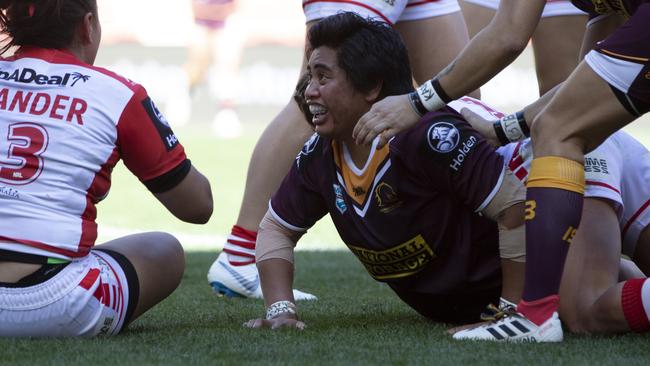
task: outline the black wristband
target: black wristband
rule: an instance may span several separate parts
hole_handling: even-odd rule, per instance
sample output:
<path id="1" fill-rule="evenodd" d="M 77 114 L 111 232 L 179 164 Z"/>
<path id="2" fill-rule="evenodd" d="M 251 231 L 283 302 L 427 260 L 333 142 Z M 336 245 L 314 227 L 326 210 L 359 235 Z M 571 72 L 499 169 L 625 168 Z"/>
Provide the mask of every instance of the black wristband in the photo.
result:
<path id="1" fill-rule="evenodd" d="M 431 80 L 431 83 L 435 91 L 442 100 L 446 103 L 448 103 L 452 101 L 453 100 L 449 97 L 441 86 L 439 80 L 435 78 Z"/>
<path id="2" fill-rule="evenodd" d="M 504 132 L 503 127 L 500 120 L 496 120 L 493 124 L 494 129 L 496 133 L 496 135 L 501 145 L 505 145 L 511 142 L 509 140 L 507 137 Z"/>
<path id="3" fill-rule="evenodd" d="M 524 111 L 522 110 L 515 113 L 515 114 L 521 130 L 526 137 L 530 137 L 530 130 L 525 119 Z"/>
<path id="4" fill-rule="evenodd" d="M 410 93 L 409 94 L 409 100 L 414 110 L 421 116 L 422 116 L 427 113 L 428 113 L 428 111 L 424 106 L 417 92 L 418 91 L 414 91 Z"/>

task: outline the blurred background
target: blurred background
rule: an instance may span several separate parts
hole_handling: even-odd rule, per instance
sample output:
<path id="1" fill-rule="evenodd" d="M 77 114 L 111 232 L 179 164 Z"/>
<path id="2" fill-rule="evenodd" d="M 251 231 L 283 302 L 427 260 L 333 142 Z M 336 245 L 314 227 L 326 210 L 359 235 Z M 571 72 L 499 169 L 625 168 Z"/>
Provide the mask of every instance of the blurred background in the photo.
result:
<path id="1" fill-rule="evenodd" d="M 235 0 L 225 18 L 222 13 L 214 16 L 224 18 L 223 24 L 210 24 L 209 20 L 200 25 L 195 22 L 191 0 L 98 0 L 103 30 L 103 41 L 96 64 L 113 70 L 143 85 L 170 122 L 192 162 L 211 180 L 215 204 L 215 212 L 210 222 L 203 226 L 184 224 L 173 218 L 121 164 L 115 169 L 111 194 L 98 206 L 99 242 L 134 232 L 158 230 L 171 232 L 177 236 L 188 250 L 214 250 L 215 257 L 237 216 L 244 186 L 249 158 L 259 134 L 290 98 L 299 73 L 303 54 L 305 21 L 299 0 Z M 484 101 L 505 112 L 514 112 L 538 97 L 532 52 L 528 48 L 520 58 L 481 89 Z M 299 250 L 344 248 L 328 218 L 320 222 L 300 241 Z M 646 116 L 644 121 L 637 121 L 627 130 L 650 147 L 650 122 Z"/>

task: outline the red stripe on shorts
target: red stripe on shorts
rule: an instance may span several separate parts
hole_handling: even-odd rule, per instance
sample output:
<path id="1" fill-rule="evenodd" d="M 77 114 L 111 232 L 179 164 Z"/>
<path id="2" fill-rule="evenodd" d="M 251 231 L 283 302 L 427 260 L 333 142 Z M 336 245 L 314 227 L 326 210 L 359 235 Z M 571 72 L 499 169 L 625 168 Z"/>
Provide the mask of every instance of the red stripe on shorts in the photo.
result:
<path id="1" fill-rule="evenodd" d="M 393 25 L 393 23 L 383 14 L 380 11 L 360 2 L 348 0 L 311 0 L 303 2 L 303 9 L 308 5 L 315 3 L 321 2 L 338 3 L 342 3 L 349 4 L 364 8 L 376 14 L 382 18 L 387 24 Z"/>
<path id="2" fill-rule="evenodd" d="M 84 278 L 80 281 L 79 286 L 87 290 L 89 290 L 96 281 L 98 278 L 100 273 L 100 269 L 94 268 L 88 272 Z"/>

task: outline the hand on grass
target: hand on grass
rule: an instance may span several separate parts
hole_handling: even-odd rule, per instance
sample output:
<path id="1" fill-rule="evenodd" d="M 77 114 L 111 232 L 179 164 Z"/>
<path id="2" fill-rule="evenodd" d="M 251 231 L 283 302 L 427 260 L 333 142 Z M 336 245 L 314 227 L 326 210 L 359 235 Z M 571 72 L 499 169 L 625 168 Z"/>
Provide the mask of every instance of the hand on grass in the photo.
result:
<path id="1" fill-rule="evenodd" d="M 272 319 L 261 319 L 263 318 L 252 319 L 247 322 L 243 324 L 244 327 L 254 329 L 277 329 L 294 328 L 300 330 L 304 330 L 306 326 L 305 323 L 297 319 L 295 315 L 287 313 L 288 314 L 282 314 Z"/>
<path id="2" fill-rule="evenodd" d="M 493 126 L 494 120 L 491 121 L 484 118 L 467 108 L 462 108 L 461 113 L 465 120 L 478 132 L 492 145 L 497 147 L 501 146 Z"/>
<path id="3" fill-rule="evenodd" d="M 358 145 L 364 145 L 370 144 L 379 134 L 380 138 L 377 148 L 381 148 L 393 137 L 398 133 L 412 127 L 419 121 L 420 117 L 413 109 L 410 104 L 408 95 L 401 95 L 397 96 L 389 96 L 371 106 L 371 109 L 362 116 L 356 125 L 353 131 L 353 137 Z"/>

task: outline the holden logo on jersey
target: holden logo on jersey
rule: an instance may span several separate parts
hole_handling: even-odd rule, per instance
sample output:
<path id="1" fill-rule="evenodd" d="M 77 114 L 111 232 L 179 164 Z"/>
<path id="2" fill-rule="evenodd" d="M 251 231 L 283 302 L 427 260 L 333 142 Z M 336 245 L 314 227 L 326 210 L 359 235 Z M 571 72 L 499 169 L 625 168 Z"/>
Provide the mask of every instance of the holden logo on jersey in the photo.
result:
<path id="1" fill-rule="evenodd" d="M 34 83 L 38 85 L 46 85 L 73 86 L 80 80 L 84 82 L 84 83 L 90 79 L 90 75 L 85 75 L 77 72 L 71 73 L 67 73 L 63 75 L 50 75 L 40 74 L 30 68 L 23 68 L 10 71 L 4 71 L 0 70 L 0 79 L 8 81 L 13 81 L 23 83 Z"/>
<path id="2" fill-rule="evenodd" d="M 341 187 L 337 184 L 333 184 L 333 188 L 335 195 L 335 204 L 337 208 L 340 212 L 342 215 L 347 210 L 347 206 L 344 200 L 343 195 L 343 191 Z"/>
<path id="3" fill-rule="evenodd" d="M 457 149 L 458 153 L 456 157 L 452 161 L 449 167 L 455 171 L 458 171 L 462 166 L 465 159 L 470 152 L 474 147 L 478 141 L 475 136 L 471 136 L 463 142 L 461 146 Z"/>
<path id="4" fill-rule="evenodd" d="M 427 132 L 427 136 L 429 145 L 434 151 L 442 153 L 447 153 L 456 148 L 460 140 L 460 134 L 456 127 L 452 124 L 447 122 L 438 122 L 431 126 Z"/>
<path id="5" fill-rule="evenodd" d="M 142 105 L 146 111 L 155 127 L 161 138 L 163 143 L 168 151 L 172 150 L 179 143 L 177 138 L 173 132 L 168 121 L 166 119 L 158 109 L 150 98 L 146 97 L 142 102 Z"/>
<path id="6" fill-rule="evenodd" d="M 376 188 L 374 192 L 377 200 L 377 204 L 379 208 L 381 213 L 388 213 L 397 208 L 402 204 L 402 201 L 400 200 L 392 186 L 382 181 Z"/>
<path id="7" fill-rule="evenodd" d="M 309 139 L 303 146 L 301 150 L 296 157 L 296 163 L 299 168 L 300 166 L 300 159 L 302 156 L 306 156 L 310 154 L 315 148 L 316 147 L 320 137 L 317 133 L 314 133 Z"/>

